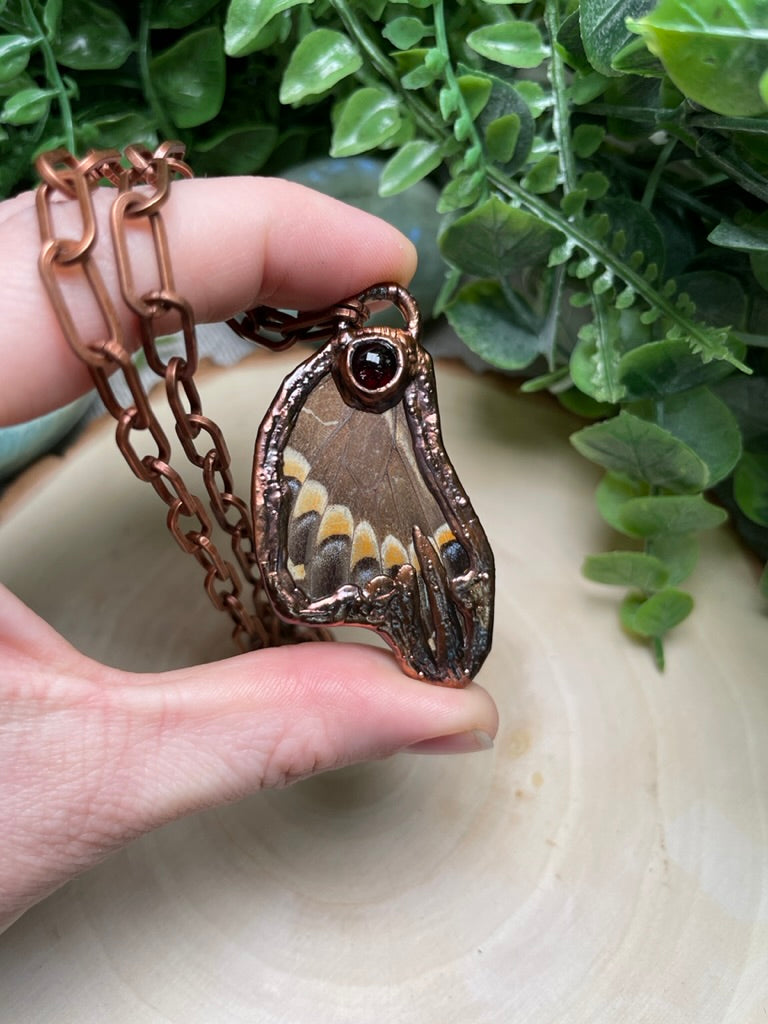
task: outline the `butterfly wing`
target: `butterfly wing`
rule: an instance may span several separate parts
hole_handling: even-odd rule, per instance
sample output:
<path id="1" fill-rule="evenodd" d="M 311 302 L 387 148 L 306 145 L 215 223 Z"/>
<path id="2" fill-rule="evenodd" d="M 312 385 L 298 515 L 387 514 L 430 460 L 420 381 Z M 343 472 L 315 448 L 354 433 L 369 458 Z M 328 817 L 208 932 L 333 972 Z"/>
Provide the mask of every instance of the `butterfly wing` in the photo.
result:
<path id="1" fill-rule="evenodd" d="M 262 574 L 268 594 L 280 614 L 287 619 L 327 625 L 353 623 L 376 629 L 390 642 L 409 674 L 459 686 L 478 670 L 491 643 L 493 563 L 488 543 L 442 447 L 430 357 L 419 347 L 419 363 L 399 402 L 380 413 L 351 406 L 340 394 L 332 369 L 334 356 L 330 343 L 286 379 L 262 425 L 257 442 L 254 478 L 255 535 Z"/>
<path id="2" fill-rule="evenodd" d="M 282 473 L 288 494 L 287 550 L 291 575 L 312 601 L 328 597 L 344 584 L 353 583 L 361 587 L 380 574 L 393 576 L 403 564 L 418 564 L 413 538 L 413 527 L 417 525 L 439 550 L 445 547 L 447 558 L 461 547 L 451 543 L 452 535 L 436 500 L 427 487 L 414 456 L 412 441 L 402 404 L 379 414 L 351 408 L 342 401 L 331 375 L 326 376 L 308 398 L 299 415 L 282 459 Z"/>

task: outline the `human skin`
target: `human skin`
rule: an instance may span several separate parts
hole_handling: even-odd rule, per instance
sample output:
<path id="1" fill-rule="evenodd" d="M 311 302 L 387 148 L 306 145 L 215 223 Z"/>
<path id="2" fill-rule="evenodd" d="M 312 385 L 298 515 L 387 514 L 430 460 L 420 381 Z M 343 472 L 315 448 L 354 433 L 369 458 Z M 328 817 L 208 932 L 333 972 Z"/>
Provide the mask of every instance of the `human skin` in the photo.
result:
<path id="1" fill-rule="evenodd" d="M 429 753 L 459 753 L 488 749 L 497 728 L 497 712 L 491 697 L 475 683 L 461 690 L 431 686 L 403 676 L 389 652 L 350 644 L 306 644 L 245 654 L 213 664 L 164 673 L 135 674 L 106 667 L 84 656 L 0 585 L 0 932 L 40 899 L 136 837 L 175 818 L 273 786 L 282 786 L 315 773 L 408 750 Z M 176 182 L 164 211 L 178 291 L 191 300 L 197 322 L 216 322 L 259 303 L 286 308 L 320 308 L 384 279 L 407 284 L 415 268 L 415 251 L 399 232 L 378 219 L 295 184 L 270 179 L 236 178 Z M 3 311 L 0 425 L 24 421 L 70 401 L 92 386 L 86 370 L 64 340 L 38 275 L 39 232 L 31 193 L 0 204 L 0 307 Z M 137 344 L 137 321 L 120 300 L 106 219 L 114 193 L 105 189 L 96 195 L 100 242 L 95 257 L 120 313 L 128 342 Z M 98 343 L 100 322 L 82 283 L 67 290 L 84 338 Z M 149 235 L 138 230 L 131 238 L 137 289 L 151 288 L 154 265 Z M 73 204 L 62 204 L 55 215 L 57 233 L 77 238 L 79 221 Z"/>

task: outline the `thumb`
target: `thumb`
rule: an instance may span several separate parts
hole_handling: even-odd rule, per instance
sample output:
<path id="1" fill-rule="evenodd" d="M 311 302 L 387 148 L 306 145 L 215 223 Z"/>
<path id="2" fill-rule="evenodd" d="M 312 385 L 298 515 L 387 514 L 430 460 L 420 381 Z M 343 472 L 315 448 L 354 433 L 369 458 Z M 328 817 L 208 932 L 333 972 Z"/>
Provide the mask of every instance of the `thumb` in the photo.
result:
<path id="1" fill-rule="evenodd" d="M 263 787 L 283 785 L 316 772 L 363 760 L 385 757 L 403 749 L 462 751 L 488 747 L 497 727 L 496 707 L 486 692 L 474 684 L 463 690 L 430 686 L 403 676 L 387 651 L 349 644 L 309 644 L 262 651 L 203 666 L 154 675 L 136 675 L 104 667 L 78 653 L 8 594 L 0 630 L 0 732 L 5 738 L 0 745 L 0 931 L 29 906 L 128 841 L 175 818 L 220 803 L 231 802 Z"/>
<path id="2" fill-rule="evenodd" d="M 314 773 L 365 760 L 382 758 L 404 749 L 420 752 L 466 752 L 490 747 L 497 728 L 497 711 L 487 692 L 474 684 L 463 690 L 431 686 L 404 676 L 386 651 L 352 644 L 312 643 L 267 650 L 192 669 L 176 671 L 146 680 L 140 676 L 124 690 L 125 719 L 139 734 L 130 745 L 122 771 L 133 780 L 134 815 L 153 825 L 204 806 L 234 800 L 255 789 L 283 786 Z M 147 769 L 145 750 L 167 770 L 164 777 Z"/>

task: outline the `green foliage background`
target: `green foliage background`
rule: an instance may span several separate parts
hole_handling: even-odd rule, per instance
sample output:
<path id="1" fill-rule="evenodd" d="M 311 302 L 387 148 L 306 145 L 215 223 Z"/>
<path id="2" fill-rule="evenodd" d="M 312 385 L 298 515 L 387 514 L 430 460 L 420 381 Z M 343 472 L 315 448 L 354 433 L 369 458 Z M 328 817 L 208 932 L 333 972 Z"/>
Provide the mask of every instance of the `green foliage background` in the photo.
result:
<path id="1" fill-rule="evenodd" d="M 387 159 L 378 184 L 382 195 L 397 195 L 428 175 L 441 186 L 439 247 L 447 269 L 435 312 L 446 316 L 467 346 L 493 367 L 522 374 L 524 391 L 547 390 L 588 422 L 572 439 L 577 451 L 606 470 L 597 494 L 598 510 L 622 539 L 619 549 L 586 558 L 585 575 L 629 591 L 620 609 L 625 629 L 648 640 L 663 665 L 663 636 L 690 613 L 693 599 L 681 587 L 696 565 L 699 531 L 716 527 L 730 515 L 760 555 L 768 557 L 768 6 L 767 0 L 614 0 L 519 2 L 512 0 L 413 0 L 155 0 L 134 4 L 92 0 L 6 0 L 0 7 L 0 196 L 32 186 L 32 162 L 37 152 L 63 144 L 72 151 L 181 137 L 197 174 L 279 172 L 319 153 L 342 157 L 377 151 Z"/>

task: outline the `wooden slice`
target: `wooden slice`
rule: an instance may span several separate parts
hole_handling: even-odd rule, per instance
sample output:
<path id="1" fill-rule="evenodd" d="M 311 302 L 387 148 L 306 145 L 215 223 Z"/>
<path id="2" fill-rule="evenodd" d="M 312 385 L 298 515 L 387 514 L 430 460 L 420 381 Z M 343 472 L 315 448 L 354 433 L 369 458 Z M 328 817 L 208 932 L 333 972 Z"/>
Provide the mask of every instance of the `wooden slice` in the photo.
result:
<path id="1" fill-rule="evenodd" d="M 579 571 L 583 556 L 613 543 L 594 512 L 596 473 L 567 444 L 576 422 L 549 403 L 516 395 L 512 386 L 447 365 L 437 365 L 446 446 L 495 548 L 498 581 L 495 646 L 480 678 L 499 703 L 502 724 L 494 752 L 454 758 L 406 756 L 335 772 L 176 823 L 142 839 L 28 913 L 0 941 L 0 1021 L 62 1024 L 222 1024 L 247 1021 L 262 1024 L 617 1024 L 757 1024 L 768 1017 L 768 621 L 756 586 L 757 568 L 725 529 L 708 536 L 692 584 L 697 610 L 668 643 L 666 674 L 658 673 L 647 650 L 624 637 L 617 624 L 617 593 L 584 582 Z M 62 460 L 36 469 L 0 505 L 0 579 L 85 652 L 126 669 L 154 670 L 228 655 L 228 621 L 207 606 L 197 565 L 166 536 L 163 509 L 150 489 L 136 481 L 115 452 L 111 424 L 102 423 Z M 202 380 L 204 409 L 225 427 L 240 493 L 248 493 L 252 446 L 259 419 L 294 358 L 263 355 Z"/>

